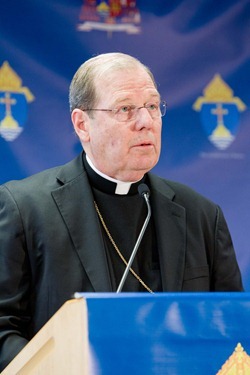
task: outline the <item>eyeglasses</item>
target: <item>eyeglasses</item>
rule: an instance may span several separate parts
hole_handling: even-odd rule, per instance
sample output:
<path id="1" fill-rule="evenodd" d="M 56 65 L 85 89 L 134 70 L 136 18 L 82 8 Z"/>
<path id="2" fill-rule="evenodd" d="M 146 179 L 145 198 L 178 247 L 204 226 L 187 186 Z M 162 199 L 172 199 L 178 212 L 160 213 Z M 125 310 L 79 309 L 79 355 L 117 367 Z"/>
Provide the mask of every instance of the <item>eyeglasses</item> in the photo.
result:
<path id="1" fill-rule="evenodd" d="M 137 115 L 139 110 L 143 108 L 146 108 L 151 116 L 152 119 L 156 119 L 160 117 L 163 117 L 166 113 L 167 104 L 166 101 L 162 101 L 159 103 L 147 103 L 140 107 L 137 107 L 133 105 L 124 105 L 118 108 L 114 109 L 81 109 L 84 111 L 100 111 L 109 112 L 113 114 L 119 122 L 124 122 L 129 121 L 135 119 Z"/>

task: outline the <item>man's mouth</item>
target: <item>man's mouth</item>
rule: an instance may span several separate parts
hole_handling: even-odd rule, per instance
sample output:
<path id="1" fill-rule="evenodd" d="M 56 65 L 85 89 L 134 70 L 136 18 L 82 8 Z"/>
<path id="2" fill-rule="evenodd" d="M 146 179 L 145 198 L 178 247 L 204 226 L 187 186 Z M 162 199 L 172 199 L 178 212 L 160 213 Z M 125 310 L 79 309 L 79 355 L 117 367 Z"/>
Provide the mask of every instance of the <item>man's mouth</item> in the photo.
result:
<path id="1" fill-rule="evenodd" d="M 143 141 L 143 142 L 136 144 L 135 147 L 146 147 L 153 146 L 152 142 L 147 141 Z"/>

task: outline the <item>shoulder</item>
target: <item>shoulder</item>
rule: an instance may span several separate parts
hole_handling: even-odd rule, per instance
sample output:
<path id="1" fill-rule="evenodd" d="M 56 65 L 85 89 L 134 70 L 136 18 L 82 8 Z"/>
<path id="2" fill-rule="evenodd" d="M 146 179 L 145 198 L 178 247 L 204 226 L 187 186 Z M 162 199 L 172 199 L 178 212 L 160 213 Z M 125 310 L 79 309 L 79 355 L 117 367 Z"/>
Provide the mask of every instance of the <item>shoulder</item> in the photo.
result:
<path id="1" fill-rule="evenodd" d="M 4 184 L 0 186 L 0 194 L 12 195 L 15 197 L 23 195 L 31 196 L 36 194 L 39 195 L 43 191 L 47 190 L 51 190 L 56 187 L 57 183 L 56 182 L 56 176 L 61 167 L 58 166 L 38 173 L 20 180 L 15 180 L 9 181 Z"/>
<path id="2" fill-rule="evenodd" d="M 9 181 L 5 183 L 0 186 L 0 195 L 4 194 L 11 195 L 14 197 L 27 196 L 31 197 L 37 195 L 37 196 L 42 195 L 46 193 L 50 194 L 52 190 L 53 190 L 75 179 L 84 172 L 83 167 L 81 154 L 79 156 L 66 164 L 50 168 L 20 180 L 15 180 Z"/>
<path id="3" fill-rule="evenodd" d="M 150 173 L 149 175 L 151 187 L 152 186 L 153 193 L 165 195 L 165 197 L 180 205 L 184 206 L 185 208 L 189 208 L 195 209 L 196 207 L 200 207 L 213 208 L 215 209 L 219 206 L 211 200 L 200 193 L 191 187 L 179 182 L 166 179 L 155 175 Z"/>

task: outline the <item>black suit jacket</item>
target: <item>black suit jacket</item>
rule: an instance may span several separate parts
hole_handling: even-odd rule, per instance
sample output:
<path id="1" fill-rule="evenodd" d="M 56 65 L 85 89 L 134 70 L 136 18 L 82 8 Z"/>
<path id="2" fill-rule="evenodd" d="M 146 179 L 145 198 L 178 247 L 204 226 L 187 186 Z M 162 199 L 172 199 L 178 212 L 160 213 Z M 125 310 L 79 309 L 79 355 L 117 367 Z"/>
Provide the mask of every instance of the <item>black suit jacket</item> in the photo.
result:
<path id="1" fill-rule="evenodd" d="M 28 341 L 75 291 L 95 292 L 111 292 L 111 284 L 100 225 L 93 203 L 92 191 L 80 156 L 62 167 L 57 167 L 20 181 L 8 182 L 0 188 L 0 342 L 1 353 L 0 369 L 4 367 Z M 155 224 L 160 262 L 163 291 L 242 291 L 241 278 L 227 225 L 219 207 L 184 185 L 168 181 L 149 173 L 152 211 Z"/>

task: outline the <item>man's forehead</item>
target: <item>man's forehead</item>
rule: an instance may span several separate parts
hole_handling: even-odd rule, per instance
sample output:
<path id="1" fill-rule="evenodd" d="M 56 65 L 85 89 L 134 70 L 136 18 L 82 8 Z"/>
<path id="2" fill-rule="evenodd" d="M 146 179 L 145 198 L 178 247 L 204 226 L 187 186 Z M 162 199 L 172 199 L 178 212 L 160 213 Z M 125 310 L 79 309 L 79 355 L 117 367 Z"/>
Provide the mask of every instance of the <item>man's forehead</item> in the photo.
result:
<path id="1" fill-rule="evenodd" d="M 149 73 L 143 67 L 135 65 L 132 69 L 132 67 L 125 68 L 127 67 L 117 67 L 113 69 L 109 69 L 109 70 L 103 72 L 99 77 L 102 80 L 108 81 L 115 78 L 115 80 L 111 83 L 120 82 L 124 82 L 126 76 L 126 80 L 130 79 L 134 81 L 138 81 L 142 79 L 148 80 L 153 83 L 153 81 Z"/>
<path id="2" fill-rule="evenodd" d="M 159 95 L 154 83 L 151 78 L 149 74 L 145 71 L 136 72 L 134 71 L 124 71 L 119 71 L 111 72 L 110 75 L 106 75 L 99 83 L 103 88 L 102 95 L 106 96 L 110 92 L 118 95 L 121 94 L 128 95 L 129 93 L 133 94 L 133 92 L 137 92 L 141 91 L 155 96 Z M 97 84 L 97 90 L 98 88 L 98 82 Z"/>

